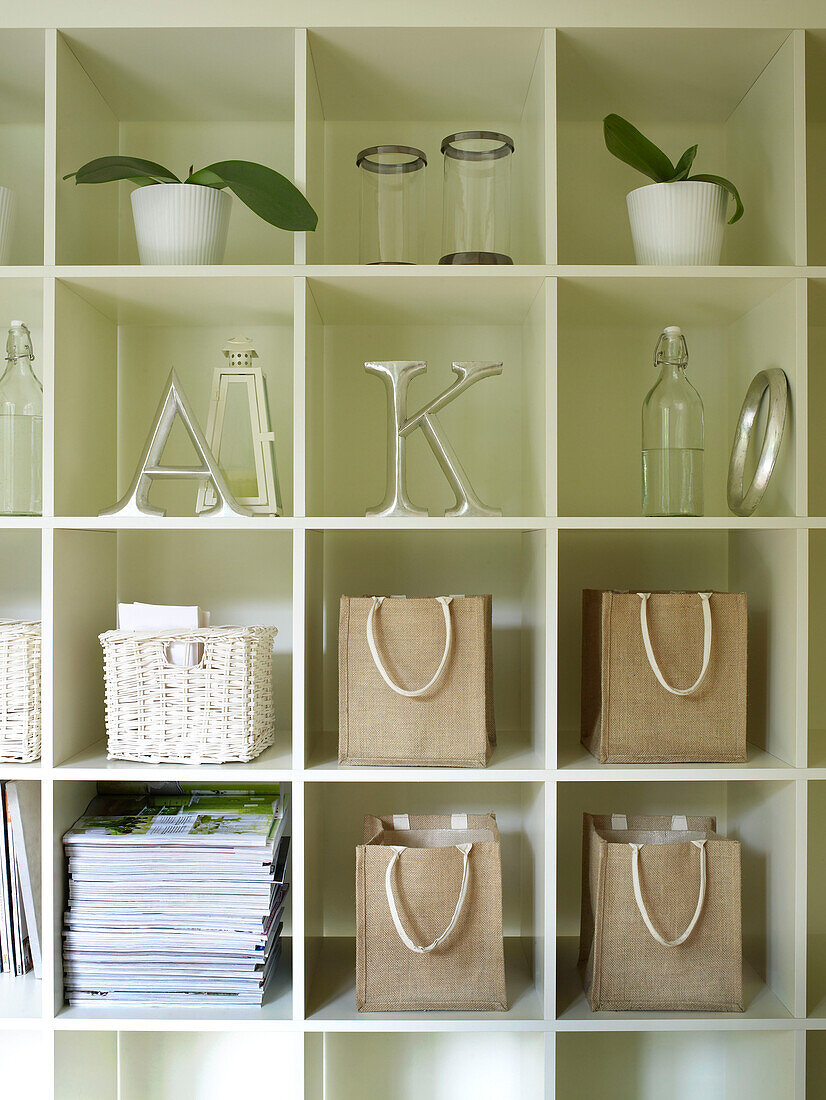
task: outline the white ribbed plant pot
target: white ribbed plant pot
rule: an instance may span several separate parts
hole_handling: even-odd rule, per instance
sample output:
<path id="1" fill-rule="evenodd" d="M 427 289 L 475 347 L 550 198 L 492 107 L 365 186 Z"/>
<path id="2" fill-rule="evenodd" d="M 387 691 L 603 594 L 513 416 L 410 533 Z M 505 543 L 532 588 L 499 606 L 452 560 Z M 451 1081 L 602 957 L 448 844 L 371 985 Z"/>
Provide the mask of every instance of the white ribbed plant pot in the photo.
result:
<path id="1" fill-rule="evenodd" d="M 717 265 L 720 260 L 729 194 L 718 184 L 701 181 L 681 181 L 670 183 L 656 183 L 633 190 L 626 196 L 636 262 L 645 265 Z"/>
<path id="2" fill-rule="evenodd" d="M 156 184 L 136 188 L 131 195 L 134 222 L 140 261 L 144 265 L 197 265 L 222 263 L 225 252 L 232 199 L 228 192 L 205 186 L 190 184 Z"/>
<path id="3" fill-rule="evenodd" d="M 16 213 L 17 205 L 15 192 L 5 187 L 0 187 L 0 265 L 9 265 L 16 220 Z"/>

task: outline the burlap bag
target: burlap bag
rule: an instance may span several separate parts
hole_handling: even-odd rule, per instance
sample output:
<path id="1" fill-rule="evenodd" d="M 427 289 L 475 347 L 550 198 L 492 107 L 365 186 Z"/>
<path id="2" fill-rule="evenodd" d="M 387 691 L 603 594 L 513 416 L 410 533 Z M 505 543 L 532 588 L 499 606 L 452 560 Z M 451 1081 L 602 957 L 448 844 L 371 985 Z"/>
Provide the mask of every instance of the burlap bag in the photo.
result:
<path id="1" fill-rule="evenodd" d="M 582 630 L 581 741 L 602 762 L 746 762 L 747 640 L 747 599 L 745 593 L 645 593 L 584 590 L 583 595 Z"/>
<path id="2" fill-rule="evenodd" d="M 391 597 L 341 598 L 339 628 L 339 762 L 344 764 L 484 767 L 495 743 L 492 677 L 492 601 L 489 595 L 414 599 Z"/>
<path id="3" fill-rule="evenodd" d="M 503 950 L 500 837 L 494 816 L 482 815 L 364 817 L 364 844 L 356 849 L 356 998 L 358 1011 L 434 1010 L 503 1011 L 507 1010 Z"/>
<path id="4" fill-rule="evenodd" d="M 589 1004 L 593 1010 L 647 1010 L 742 1011 L 741 844 L 715 833 L 716 819 L 583 815 L 582 907 L 579 963 Z M 634 861 L 638 862 L 636 887 Z"/>

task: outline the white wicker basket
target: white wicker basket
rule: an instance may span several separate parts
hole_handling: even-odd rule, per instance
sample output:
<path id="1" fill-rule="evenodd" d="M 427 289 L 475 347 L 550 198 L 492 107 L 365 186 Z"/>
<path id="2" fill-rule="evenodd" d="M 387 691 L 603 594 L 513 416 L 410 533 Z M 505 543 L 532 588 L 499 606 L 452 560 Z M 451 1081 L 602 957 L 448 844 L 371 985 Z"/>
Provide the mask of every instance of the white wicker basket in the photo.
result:
<path id="1" fill-rule="evenodd" d="M 155 632 L 116 630 L 99 635 L 104 654 L 108 758 L 158 763 L 217 763 L 252 760 L 274 741 L 274 717 L 271 688 L 272 648 L 277 629 L 268 627 L 216 627 L 212 628 Z M 203 647 L 200 662 L 187 668 L 169 662 L 169 647 L 174 642 L 194 643 Z"/>
<path id="2" fill-rule="evenodd" d="M 25 763 L 38 760 L 41 755 L 41 626 L 39 622 L 12 620 L 0 620 L 0 761 Z"/>

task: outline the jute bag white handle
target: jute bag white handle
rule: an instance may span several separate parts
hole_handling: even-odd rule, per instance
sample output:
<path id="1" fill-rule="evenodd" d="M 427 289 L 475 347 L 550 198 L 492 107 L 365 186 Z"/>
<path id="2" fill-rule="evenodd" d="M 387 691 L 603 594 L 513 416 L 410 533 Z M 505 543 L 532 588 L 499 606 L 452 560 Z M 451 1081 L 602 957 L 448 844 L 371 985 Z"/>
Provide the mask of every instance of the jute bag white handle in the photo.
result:
<path id="1" fill-rule="evenodd" d="M 642 895 L 639 872 L 639 851 L 643 845 L 635 843 L 629 845 L 632 851 L 632 876 L 634 893 L 636 904 L 648 931 L 658 943 L 665 947 L 676 947 L 686 942 L 693 932 L 702 913 L 705 900 L 707 879 L 706 856 L 706 840 L 694 840 L 690 842 L 700 850 L 700 877 L 698 901 L 694 914 L 682 935 L 671 941 L 666 940 L 655 928 L 650 918 Z"/>
<path id="2" fill-rule="evenodd" d="M 443 610 L 446 631 L 444 652 L 438 668 L 429 683 L 419 689 L 409 690 L 402 688 L 393 681 L 383 664 L 375 640 L 375 628 L 374 621 L 376 612 L 386 597 L 374 596 L 366 624 L 366 633 L 368 645 L 374 664 L 388 687 L 399 695 L 409 698 L 415 698 L 424 695 L 436 685 L 445 670 L 451 652 L 453 635 L 450 611 L 451 596 L 435 597 Z"/>
<path id="3" fill-rule="evenodd" d="M 665 680 L 654 655 L 649 633 L 647 614 L 647 603 L 651 593 L 640 592 L 636 594 L 640 597 L 640 618 L 643 641 L 647 658 L 651 668 L 660 685 L 673 695 L 680 696 L 689 696 L 698 690 L 706 676 L 710 661 L 712 638 L 712 622 L 710 606 L 710 592 L 701 592 L 697 594 L 701 600 L 704 626 L 703 661 L 699 676 L 692 686 L 682 689 L 673 687 Z"/>
<path id="4" fill-rule="evenodd" d="M 401 854 L 407 849 L 403 846 L 392 846 L 393 854 L 388 864 L 385 877 L 385 888 L 389 908 L 396 931 L 403 944 L 411 951 L 418 954 L 423 954 L 431 952 L 448 938 L 458 923 L 466 898 L 469 879 L 469 854 L 472 847 L 471 843 L 455 845 L 463 857 L 463 873 L 459 897 L 452 918 L 443 933 L 427 946 L 415 945 L 403 927 L 399 916 L 392 883 L 393 870 Z"/>

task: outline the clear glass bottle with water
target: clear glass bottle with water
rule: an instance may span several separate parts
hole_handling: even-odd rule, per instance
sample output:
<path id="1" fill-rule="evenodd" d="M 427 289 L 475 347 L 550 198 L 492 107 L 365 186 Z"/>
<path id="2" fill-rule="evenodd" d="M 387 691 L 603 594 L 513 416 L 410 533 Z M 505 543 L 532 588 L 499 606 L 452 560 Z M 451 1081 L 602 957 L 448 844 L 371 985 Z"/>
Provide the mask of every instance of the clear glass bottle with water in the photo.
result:
<path id="1" fill-rule="evenodd" d="M 685 337 L 678 326 L 668 326 L 662 333 L 655 348 L 654 363 L 660 372 L 657 382 L 645 398 L 642 408 L 642 511 L 644 516 L 700 516 L 704 514 L 703 472 L 704 460 L 704 411 L 701 397 L 686 377 L 688 353 Z"/>
<path id="2" fill-rule="evenodd" d="M 0 381 L 0 515 L 38 516 L 42 514 L 42 438 L 43 398 L 42 387 L 31 367 L 34 356 L 30 332 L 22 321 L 12 321 L 7 340 L 7 368 Z"/>

